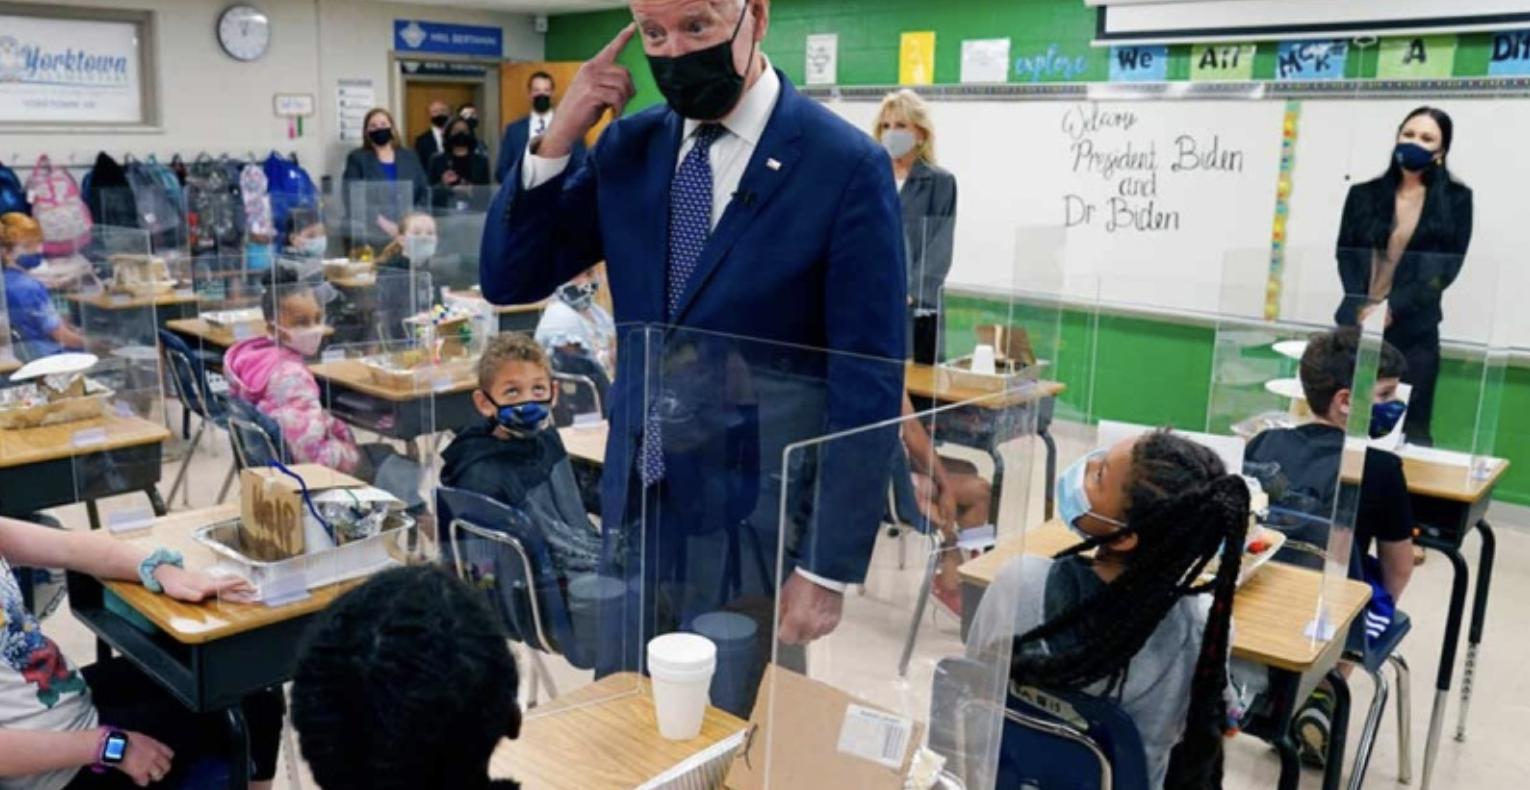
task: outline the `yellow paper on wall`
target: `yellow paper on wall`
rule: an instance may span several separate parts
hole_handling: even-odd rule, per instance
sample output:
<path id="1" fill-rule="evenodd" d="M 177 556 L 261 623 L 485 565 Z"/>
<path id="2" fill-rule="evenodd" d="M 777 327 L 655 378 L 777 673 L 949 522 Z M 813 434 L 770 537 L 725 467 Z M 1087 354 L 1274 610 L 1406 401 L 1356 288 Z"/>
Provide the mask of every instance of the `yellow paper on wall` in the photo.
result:
<path id="1" fill-rule="evenodd" d="M 929 85 L 934 83 L 935 59 L 935 33 L 932 31 L 902 32 L 900 51 L 899 83 L 903 85 Z"/>

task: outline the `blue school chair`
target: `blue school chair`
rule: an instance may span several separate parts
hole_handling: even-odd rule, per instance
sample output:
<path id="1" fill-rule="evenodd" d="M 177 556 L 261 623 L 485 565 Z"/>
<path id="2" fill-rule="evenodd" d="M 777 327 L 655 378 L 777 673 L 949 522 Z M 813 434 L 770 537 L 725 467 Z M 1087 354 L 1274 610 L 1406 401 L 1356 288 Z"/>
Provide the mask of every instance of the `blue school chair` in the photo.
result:
<path id="1" fill-rule="evenodd" d="M 236 397 L 230 397 L 225 400 L 228 410 L 227 429 L 238 469 L 269 467 L 274 462 L 286 462 L 286 456 L 279 426 L 273 419 L 258 410 L 253 404 Z"/>
<path id="2" fill-rule="evenodd" d="M 228 413 L 224 397 L 213 392 L 205 367 L 181 338 L 168 330 L 160 329 L 158 335 L 163 354 L 179 397 L 184 406 L 182 430 L 183 438 L 189 438 L 187 452 L 166 500 L 173 501 L 178 490 L 185 484 L 188 470 L 208 424 L 226 429 Z M 219 505 L 225 500 L 238 468 L 237 463 L 231 466 L 218 498 Z M 194 436 L 190 431 L 190 417 L 193 413 L 201 419 Z M 186 487 L 185 503 L 189 506 L 189 486 Z"/>
<path id="3" fill-rule="evenodd" d="M 946 770 L 967 784 L 989 781 L 992 729 L 1000 726 L 995 787 L 1083 790 L 1147 790 L 1149 783 L 1146 754 L 1133 720 L 1111 699 L 1078 692 L 1045 691 L 1029 687 L 1017 688 L 1006 679 L 1005 707 L 999 712 L 992 697 L 995 669 L 967 658 L 947 658 L 938 663 L 933 679 L 928 748 L 947 758 Z"/>
<path id="4" fill-rule="evenodd" d="M 1364 639 L 1364 616 L 1352 627 L 1359 637 L 1351 636 L 1351 644 L 1364 644 L 1360 650 L 1347 650 L 1344 659 L 1365 671 L 1373 682 L 1375 691 L 1358 744 L 1349 785 L 1350 790 L 1359 790 L 1362 786 L 1389 695 L 1389 685 L 1383 670 L 1388 663 L 1393 667 L 1397 680 L 1398 708 L 1399 766 L 1398 781 L 1403 784 L 1411 783 L 1411 677 L 1407 661 L 1397 650 L 1411 628 L 1411 619 L 1401 610 L 1395 612 L 1392 621 L 1379 636 L 1368 641 Z"/>
<path id="5" fill-rule="evenodd" d="M 602 419 L 605 417 L 600 392 L 595 381 L 586 376 L 554 371 L 552 375 L 553 383 L 558 390 L 558 399 L 552 410 L 555 425 L 560 428 L 572 426 L 580 415 L 592 414 Z"/>
<path id="6" fill-rule="evenodd" d="M 502 620 L 510 638 L 529 647 L 533 669 L 531 699 L 536 704 L 539 683 L 545 685 L 552 700 L 558 693 L 540 653 L 561 654 L 573 665 L 585 670 L 593 666 L 594 640 L 576 640 L 574 624 L 541 529 L 525 512 L 476 493 L 441 485 L 437 490 L 437 525 L 445 525 L 444 545 L 448 546 L 457 576 L 485 593 Z"/>
<path id="7" fill-rule="evenodd" d="M 1055 692 L 1026 687 L 1017 689 L 1012 686 L 1008 697 L 996 787 L 1074 788 L 1078 790 L 1148 790 L 1148 777 L 1145 751 L 1134 722 L 1117 704 L 1108 699 L 1077 692 Z"/>

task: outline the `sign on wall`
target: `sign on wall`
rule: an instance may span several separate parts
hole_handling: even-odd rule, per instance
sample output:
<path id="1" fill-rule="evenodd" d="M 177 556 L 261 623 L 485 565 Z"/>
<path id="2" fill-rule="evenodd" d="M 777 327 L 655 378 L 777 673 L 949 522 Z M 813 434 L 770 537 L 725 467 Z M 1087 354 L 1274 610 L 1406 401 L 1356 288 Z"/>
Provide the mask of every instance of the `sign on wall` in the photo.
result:
<path id="1" fill-rule="evenodd" d="M 814 34 L 807 36 L 805 52 L 806 85 L 834 85 L 837 81 L 838 34 Z"/>
<path id="2" fill-rule="evenodd" d="M 111 22 L 24 16 L 0 16 L 0 123 L 39 123 L 66 122 L 139 124 L 146 122 L 141 76 L 142 66 L 138 25 L 131 22 Z"/>
<path id="3" fill-rule="evenodd" d="M 499 27 L 462 25 L 416 20 L 399 19 L 394 22 L 394 49 L 401 52 L 426 52 L 497 58 L 503 57 L 503 30 Z"/>

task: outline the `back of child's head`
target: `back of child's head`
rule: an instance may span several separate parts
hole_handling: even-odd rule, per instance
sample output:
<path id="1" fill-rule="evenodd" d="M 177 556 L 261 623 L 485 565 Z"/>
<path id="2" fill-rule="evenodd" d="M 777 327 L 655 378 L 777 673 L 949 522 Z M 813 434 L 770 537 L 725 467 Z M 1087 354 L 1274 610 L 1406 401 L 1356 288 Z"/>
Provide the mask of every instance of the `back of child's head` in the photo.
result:
<path id="1" fill-rule="evenodd" d="M 41 243 L 44 239 L 41 227 L 37 221 L 29 215 L 18 212 L 10 212 L 0 216 L 0 248 L 10 249 L 21 245 Z"/>
<path id="2" fill-rule="evenodd" d="M 417 566 L 385 571 L 337 600 L 307 635 L 291 690 L 291 713 L 305 761 L 323 790 L 399 790 L 429 787 L 477 789 L 488 785 L 488 762 L 501 739 L 519 734 L 518 673 L 502 628 L 483 596 L 438 566 Z"/>
<path id="3" fill-rule="evenodd" d="M 1300 362 L 1299 376 L 1307 402 L 1314 414 L 1327 415 L 1335 397 L 1340 391 L 1352 388 L 1361 344 L 1361 331 L 1355 327 L 1345 327 L 1311 335 Z M 1406 358 L 1390 343 L 1381 340 L 1380 360 L 1376 374 L 1377 379 L 1397 379 L 1405 375 L 1407 370 Z"/>
<path id="4" fill-rule="evenodd" d="M 305 283 L 298 271 L 292 266 L 280 262 L 269 271 L 269 276 L 265 278 L 265 290 L 261 302 L 262 313 L 267 322 L 274 326 L 277 322 L 282 302 L 292 297 L 313 293 L 313 289 Z"/>
<path id="5" fill-rule="evenodd" d="M 513 362 L 521 362 L 537 366 L 550 375 L 551 369 L 547 353 L 531 336 L 523 333 L 512 332 L 496 335 L 490 340 L 478 363 L 477 372 L 480 390 L 490 391 L 494 381 L 504 366 Z"/>
<path id="6" fill-rule="evenodd" d="M 1209 591 L 1215 595 L 1196 665 L 1185 735 L 1171 762 L 1170 777 L 1185 777 L 1218 766 L 1225 715 L 1222 693 L 1225 686 L 1230 613 L 1248 520 L 1249 500 L 1245 482 L 1228 472 L 1212 450 L 1165 430 L 1142 436 L 1133 446 L 1124 530 L 1138 537 L 1135 548 L 1124 556 L 1125 568 L 1103 589 L 1036 628 L 1015 638 L 1010 676 L 1018 683 L 1061 690 L 1086 688 L 1099 681 L 1123 682 L 1128 665 L 1183 596 Z M 1223 555 L 1214 581 L 1195 587 L 1197 578 L 1218 553 Z M 1121 536 L 1117 533 L 1086 542 L 1058 556 L 1068 557 Z M 1188 786 L 1171 781 L 1164 786 Z"/>

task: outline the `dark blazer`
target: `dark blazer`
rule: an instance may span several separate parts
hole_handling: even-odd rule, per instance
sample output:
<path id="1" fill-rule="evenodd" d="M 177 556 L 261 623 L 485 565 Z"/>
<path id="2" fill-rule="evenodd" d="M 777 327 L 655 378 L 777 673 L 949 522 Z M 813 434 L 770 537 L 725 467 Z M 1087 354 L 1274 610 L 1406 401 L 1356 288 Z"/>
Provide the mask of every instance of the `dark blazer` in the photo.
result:
<path id="1" fill-rule="evenodd" d="M 582 270 L 606 260 L 620 338 L 601 493 L 607 535 L 635 523 L 643 498 L 664 517 L 641 525 L 647 535 L 662 526 L 666 548 L 696 534 L 722 536 L 749 518 L 746 545 L 762 546 L 767 585 L 775 578 L 775 543 L 782 501 L 768 487 L 818 481 L 786 540 L 788 563 L 830 579 L 854 583 L 863 580 L 883 509 L 896 431 L 867 431 L 789 454 L 783 471 L 783 444 L 897 418 L 901 406 L 905 349 L 906 271 L 898 200 L 887 153 L 863 133 L 795 90 L 780 71 L 781 95 L 745 171 L 734 199 L 701 250 L 688 286 L 672 312 L 666 304 L 670 191 L 684 128 L 684 119 L 662 104 L 608 126 L 582 168 L 571 168 L 534 190 L 523 190 L 517 157 L 489 211 L 480 260 L 482 294 L 496 305 L 539 301 Z M 672 420 L 662 432 L 666 482 L 641 499 L 637 460 L 646 422 Z M 693 545 L 690 556 L 724 568 L 716 550 Z"/>
<path id="2" fill-rule="evenodd" d="M 414 150 L 422 163 L 430 163 L 435 155 L 442 151 L 438 144 L 432 127 L 424 132 L 415 139 Z"/>
<path id="3" fill-rule="evenodd" d="M 908 292 L 915 308 L 939 309 L 944 284 L 952 264 L 957 198 L 957 183 L 953 174 L 937 166 L 918 161 L 912 167 L 900 193 L 904 231 L 908 252 Z"/>
<path id="4" fill-rule="evenodd" d="M 501 137 L 500 148 L 495 167 L 495 180 L 499 183 L 504 183 L 506 175 L 513 164 L 519 162 L 529 143 L 531 130 L 530 123 L 531 119 L 529 115 L 507 125 Z M 572 151 L 569 166 L 570 170 L 577 169 L 587 154 L 583 141 L 576 141 Z"/>
<path id="5" fill-rule="evenodd" d="M 1388 301 L 1393 323 L 1387 330 L 1388 341 L 1406 343 L 1436 335 L 1442 318 L 1441 297 L 1459 274 L 1469 247 L 1473 230 L 1473 193 L 1466 185 L 1439 174 L 1427 191 L 1418 226 L 1397 267 Z M 1352 186 L 1346 199 L 1335 253 L 1345 296 L 1334 318 L 1339 325 L 1355 325 L 1369 289 L 1374 252 L 1385 247 L 1395 215 L 1395 187 L 1384 177 Z"/>
<path id="6" fill-rule="evenodd" d="M 357 182 L 380 182 L 388 180 L 376 153 L 368 148 L 363 147 L 354 150 L 348 155 L 342 178 L 344 183 Z M 426 170 L 414 151 L 404 148 L 396 148 L 395 155 L 398 183 L 409 182 L 413 184 L 413 201 L 415 205 L 423 205 L 429 184 Z"/>

